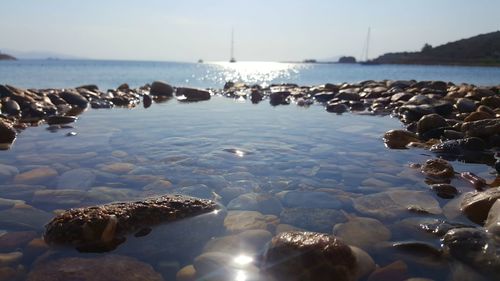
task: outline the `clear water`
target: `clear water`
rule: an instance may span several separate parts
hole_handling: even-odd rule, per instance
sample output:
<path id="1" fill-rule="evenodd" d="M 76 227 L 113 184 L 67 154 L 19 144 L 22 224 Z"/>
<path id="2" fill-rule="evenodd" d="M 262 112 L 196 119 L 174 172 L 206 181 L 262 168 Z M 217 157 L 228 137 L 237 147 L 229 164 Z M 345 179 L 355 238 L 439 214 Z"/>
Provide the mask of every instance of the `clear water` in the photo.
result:
<path id="1" fill-rule="evenodd" d="M 422 231 L 418 226 L 423 219 L 436 218 L 471 224 L 456 208 L 457 199 L 450 200 L 439 198 L 431 191 L 420 172 L 409 167 L 409 163 L 422 163 L 433 156 L 427 150 L 388 150 L 380 139 L 384 132 L 401 126 L 398 120 L 389 117 L 369 116 L 351 114 L 337 115 L 328 113 L 319 105 L 303 108 L 292 105 L 271 107 L 266 101 L 257 105 L 214 96 L 211 101 L 186 104 L 173 101 L 154 105 L 150 108 L 87 110 L 72 127 L 49 132 L 46 124 L 23 131 L 10 150 L 0 152 L 0 164 L 16 168 L 21 173 L 41 167 L 49 167 L 58 172 L 33 182 L 18 182 L 11 176 L 3 176 L 0 186 L 0 234 L 17 231 L 35 231 L 38 237 L 43 233 L 43 226 L 58 210 L 110 202 L 131 200 L 167 193 L 180 193 L 216 200 L 226 207 L 228 211 L 217 215 L 212 214 L 154 228 L 150 234 L 140 238 L 131 237 L 114 252 L 102 254 L 84 254 L 68 248 L 55 249 L 49 254 L 29 251 L 25 243 L 6 252 L 20 251 L 25 256 L 16 262 L 1 265 L 28 272 L 38 265 L 60 257 L 97 257 L 113 254 L 127 255 L 149 264 L 167 280 L 174 280 L 179 269 L 194 262 L 195 258 L 204 252 L 223 252 L 234 261 L 250 265 L 222 270 L 230 265 L 219 264 L 226 280 L 262 280 L 254 268 L 264 247 L 254 239 L 255 245 L 243 245 L 242 231 L 259 229 L 272 236 L 285 227 L 332 233 L 334 225 L 345 222 L 346 218 L 333 220 L 331 214 L 342 211 L 349 217 L 373 218 L 381 221 L 392 235 L 387 241 L 419 240 L 439 247 L 439 238 Z M 175 85 L 187 84 L 203 87 L 220 87 L 227 80 L 231 79 L 254 83 L 292 82 L 302 84 L 389 78 L 398 79 L 438 79 L 489 84 L 498 83 L 492 77 L 499 69 L 467 68 L 362 66 L 269 64 L 272 71 L 257 67 L 248 70 L 231 70 L 231 65 L 112 62 L 21 62 L 0 65 L 1 81 L 23 87 L 61 87 L 94 83 L 103 88 L 114 87 L 123 82 L 137 86 L 156 79 L 168 80 Z M 376 247 L 362 246 L 381 267 L 402 259 L 408 266 L 409 276 L 444 280 L 455 274 L 458 262 L 451 259 L 433 260 L 415 253 L 404 253 L 391 250 L 382 242 Z M 456 172 L 471 171 L 492 182 L 496 174 L 493 169 L 484 165 L 452 162 Z M 386 193 L 407 195 L 398 197 L 399 207 L 392 209 L 370 196 Z M 235 215 L 234 210 L 259 212 L 257 222 L 238 223 L 255 215 L 249 212 L 232 221 L 221 222 L 219 218 L 224 215 Z M 258 205 L 235 199 L 244 194 L 264 196 L 269 203 Z M 434 204 L 431 214 L 407 211 L 409 204 Z M 462 192 L 472 191 L 472 186 L 455 178 L 451 183 Z M 80 173 L 66 182 L 65 173 L 84 168 L 91 176 Z M 70 185 L 83 179 L 89 183 L 78 187 Z M 126 163 L 119 169 L 109 168 L 116 163 Z M 425 202 L 409 199 L 424 195 Z M 358 233 L 369 232 L 373 230 L 360 228 Z M 468 71 L 489 74 L 468 75 Z M 68 132 L 77 132 L 76 136 L 66 136 Z M 21 200 L 14 203 L 2 199 Z M 377 72 L 377 68 L 392 72 Z"/>
<path id="2" fill-rule="evenodd" d="M 155 80 L 163 80 L 178 86 L 184 85 L 196 87 L 207 87 L 220 88 L 228 81 L 263 84 L 280 83 L 288 82 L 303 85 L 311 85 L 328 83 L 355 82 L 366 80 L 398 79 L 403 80 L 440 80 L 458 83 L 471 83 L 479 85 L 498 85 L 500 75 L 500 67 L 464 67 L 442 66 L 416 66 L 376 65 L 366 66 L 354 64 L 305 64 L 266 62 L 240 62 L 233 64 L 221 62 L 199 64 L 191 63 L 116 61 L 82 61 L 60 60 L 21 60 L 17 61 L 0 61 L 0 83 L 14 85 L 27 88 L 74 87 L 86 84 L 97 84 L 101 89 L 114 88 L 125 82 L 134 87 L 138 87 Z"/>

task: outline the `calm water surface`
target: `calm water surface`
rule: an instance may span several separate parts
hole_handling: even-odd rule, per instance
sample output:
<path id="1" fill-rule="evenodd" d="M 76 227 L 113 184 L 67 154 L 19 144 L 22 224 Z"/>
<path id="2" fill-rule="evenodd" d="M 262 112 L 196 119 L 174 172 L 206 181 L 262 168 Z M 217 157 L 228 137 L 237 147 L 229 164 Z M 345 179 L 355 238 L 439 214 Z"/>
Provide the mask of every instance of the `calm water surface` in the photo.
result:
<path id="1" fill-rule="evenodd" d="M 179 269 L 190 264 L 203 253 L 218 252 L 241 265 L 233 267 L 220 261 L 221 275 L 230 280 L 261 280 L 255 269 L 267 238 L 285 229 L 299 229 L 336 234 L 352 240 L 373 257 L 376 263 L 383 266 L 401 259 L 408 264 L 410 277 L 424 277 L 444 281 L 464 267 L 455 260 L 435 260 L 389 249 L 388 241 L 423 241 L 438 247 L 441 240 L 418 227 L 423 223 L 439 218 L 472 225 L 457 209 L 458 199 L 441 199 L 431 192 L 420 172 L 409 167 L 409 163 L 422 163 L 433 156 L 428 151 L 416 149 L 394 151 L 385 148 L 381 138 L 384 132 L 401 126 L 397 119 L 350 114 L 338 115 L 328 113 L 319 105 L 303 108 L 292 105 L 272 107 L 266 102 L 257 105 L 216 97 L 207 102 L 185 104 L 172 101 L 154 105 L 148 109 L 87 110 L 72 127 L 51 131 L 44 125 L 23 131 L 11 150 L 0 152 L 0 203 L 0 234 L 21 231 L 33 231 L 40 237 L 44 225 L 58 210 L 95 204 L 137 199 L 168 193 L 178 193 L 216 200 L 225 207 L 225 211 L 154 228 L 150 234 L 140 238 L 131 237 L 115 251 L 105 254 L 83 254 L 71 249 L 60 249 L 44 254 L 28 250 L 26 245 L 0 252 L 22 252 L 23 258 L 3 265 L 27 272 L 33 268 L 34 261 L 39 264 L 62 256 L 97 257 L 113 254 L 127 255 L 149 264 L 167 280 L 172 280 Z M 0 82 L 26 87 L 61 87 L 92 83 L 105 87 L 114 87 L 123 82 L 138 86 L 156 79 L 168 80 L 175 85 L 185 84 L 203 87 L 221 87 L 226 80 L 240 80 L 251 83 L 293 82 L 303 84 L 389 78 L 398 79 L 437 79 L 495 85 L 500 70 L 491 68 L 411 67 L 270 64 L 268 71 L 255 65 L 237 71 L 224 64 L 179 64 L 169 63 L 21 61 L 0 65 Z M 359 237 L 343 234 L 339 227 L 360 218 L 375 219 L 383 224 L 390 236 L 362 235 L 374 230 L 355 223 L 350 224 Z M 483 165 L 452 162 L 456 172 L 471 171 L 491 181 L 495 176 L 494 169 Z M 473 189 L 466 182 L 455 179 L 451 182 L 463 193 Z M 46 169 L 42 174 L 19 177 L 40 168 Z M 413 205 L 422 208 L 426 213 L 408 211 Z M 74 131 L 77 136 L 65 136 Z"/>
<path id="2" fill-rule="evenodd" d="M 232 64 L 224 62 L 219 62 L 199 64 L 191 63 L 113 61 L 82 61 L 60 60 L 21 60 L 17 61 L 0 61 L 0 83 L 14 85 L 27 88 L 74 87 L 86 84 L 96 84 L 103 89 L 114 88 L 125 82 L 134 87 L 141 86 L 154 80 L 163 80 L 177 86 L 184 85 L 198 87 L 206 87 L 221 88 L 226 81 L 253 83 L 264 85 L 272 83 L 281 83 L 288 82 L 303 85 L 310 85 L 327 83 L 356 82 L 367 80 L 399 79 L 404 80 L 440 80 L 458 83 L 471 83 L 479 85 L 498 85 L 500 75 L 500 67 L 474 67 L 379 65 L 367 66 L 355 64 L 305 64 L 266 62 L 240 62 Z"/>

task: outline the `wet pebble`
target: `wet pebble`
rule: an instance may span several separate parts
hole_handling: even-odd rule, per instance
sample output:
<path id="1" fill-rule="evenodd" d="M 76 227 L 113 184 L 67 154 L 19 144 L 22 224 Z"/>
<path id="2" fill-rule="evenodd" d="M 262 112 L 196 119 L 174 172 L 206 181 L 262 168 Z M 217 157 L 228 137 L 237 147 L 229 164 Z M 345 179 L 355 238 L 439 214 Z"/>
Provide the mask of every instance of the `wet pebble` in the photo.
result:
<path id="1" fill-rule="evenodd" d="M 347 219 L 344 213 L 339 210 L 329 209 L 305 208 L 287 208 L 282 211 L 280 218 L 280 222 L 285 224 L 289 224 L 309 231 L 314 231 L 321 232 L 330 233 L 334 225 L 338 223 L 344 223 Z"/>
<path id="2" fill-rule="evenodd" d="M 66 172 L 59 176 L 57 186 L 59 188 L 66 188 L 85 189 L 93 185 L 96 179 L 95 173 L 91 169 L 81 168 L 70 170 Z"/>
<path id="3" fill-rule="evenodd" d="M 2 164 L 0 164 L 0 181 L 6 183 L 4 182 L 8 182 L 18 174 L 19 174 L 19 170 L 16 167 L 8 165 Z"/>
<path id="4" fill-rule="evenodd" d="M 320 208 L 329 209 L 340 209 L 342 206 L 342 202 L 340 201 L 332 194 L 324 192 L 310 191 L 284 191 L 277 194 L 281 201 L 284 207 L 289 208 L 311 208 L 322 209 Z"/>
<path id="5" fill-rule="evenodd" d="M 58 172 L 54 169 L 48 166 L 44 166 L 27 171 L 16 175 L 14 179 L 14 183 L 21 184 L 29 184 L 33 185 L 45 183 L 53 179 L 54 179 L 58 176 Z"/>
<path id="6" fill-rule="evenodd" d="M 469 192 L 465 194 L 463 199 L 460 205 L 463 212 L 470 220 L 478 224 L 482 225 L 485 221 L 487 217 L 489 212 L 493 205 L 500 197 L 500 186 L 495 188 L 491 188 L 484 191 Z"/>
<path id="7" fill-rule="evenodd" d="M 264 214 L 268 214 L 279 215 L 282 210 L 282 206 L 279 200 L 270 194 L 252 193 L 247 193 L 239 196 L 228 203 L 227 208 L 229 210 L 239 210 L 258 211 Z"/>
<path id="8" fill-rule="evenodd" d="M 395 149 L 405 149 L 408 144 L 412 142 L 419 142 L 418 136 L 414 133 L 409 131 L 403 130 L 391 130 L 387 132 L 383 135 L 384 142 L 388 148 Z"/>
<path id="9" fill-rule="evenodd" d="M 105 172 L 109 173 L 118 174 L 126 174 L 130 172 L 136 168 L 136 166 L 130 163 L 113 163 L 111 164 L 103 165 L 100 169 Z"/>
<path id="10" fill-rule="evenodd" d="M 341 239 L 349 245 L 356 246 L 365 249 L 373 247 L 380 242 L 389 240 L 391 237 L 391 231 L 376 219 L 364 217 L 348 217 L 348 221 L 344 223 L 336 224 L 333 229 L 333 234 Z"/>
<path id="11" fill-rule="evenodd" d="M 450 178 L 454 176 L 454 170 L 452 166 L 445 160 L 438 158 L 436 159 L 430 159 L 425 162 L 421 169 L 423 174 L 429 177 L 439 179 L 446 179 Z"/>
<path id="12" fill-rule="evenodd" d="M 37 237 L 37 233 L 33 231 L 18 231 L 14 232 L 9 232 L 5 234 L 0 236 L 0 252 L 4 252 L 13 251 L 19 248 L 23 248 L 26 244 L 36 237 Z"/>
<path id="13" fill-rule="evenodd" d="M 458 196 L 458 191 L 453 185 L 447 184 L 432 184 L 430 187 L 438 196 L 445 199 L 449 199 L 454 198 L 457 194 Z"/>
<path id="14" fill-rule="evenodd" d="M 257 229 L 270 230 L 274 230 L 279 221 L 278 217 L 271 215 L 263 215 L 262 213 L 255 211 L 229 211 L 224 221 L 224 225 L 226 229 L 229 233 L 237 233 L 242 232 L 246 230 Z"/>

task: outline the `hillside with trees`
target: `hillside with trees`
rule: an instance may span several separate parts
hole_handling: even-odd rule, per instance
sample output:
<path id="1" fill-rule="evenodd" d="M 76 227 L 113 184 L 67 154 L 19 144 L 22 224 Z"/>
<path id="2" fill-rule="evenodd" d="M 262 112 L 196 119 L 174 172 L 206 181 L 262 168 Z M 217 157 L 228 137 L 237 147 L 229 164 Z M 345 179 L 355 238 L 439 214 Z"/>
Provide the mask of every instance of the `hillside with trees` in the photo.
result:
<path id="1" fill-rule="evenodd" d="M 483 34 L 469 38 L 460 40 L 435 47 L 425 44 L 420 52 L 409 52 L 387 53 L 371 61 L 372 63 L 389 64 L 411 64 L 444 65 L 471 65 L 494 66 L 500 66 L 500 31 Z"/>

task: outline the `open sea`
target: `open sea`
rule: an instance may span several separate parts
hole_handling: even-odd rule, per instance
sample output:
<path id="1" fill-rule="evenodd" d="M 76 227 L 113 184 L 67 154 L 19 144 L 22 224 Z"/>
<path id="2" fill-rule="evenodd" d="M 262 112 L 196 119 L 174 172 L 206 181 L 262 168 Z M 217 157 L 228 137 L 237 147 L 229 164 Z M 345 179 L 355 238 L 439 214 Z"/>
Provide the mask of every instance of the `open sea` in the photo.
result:
<path id="1" fill-rule="evenodd" d="M 441 237 L 431 230 L 452 225 L 479 227 L 461 213 L 458 207 L 463 193 L 474 190 L 471 184 L 455 176 L 450 183 L 460 191 L 456 198 L 442 198 L 432 192 L 426 179 L 419 170 L 411 167 L 410 163 L 420 164 L 436 156 L 424 149 L 391 150 L 385 147 L 382 138 L 385 131 L 402 128 L 398 118 L 349 113 L 340 115 L 329 113 L 319 103 L 304 108 L 292 104 L 273 107 L 266 101 L 254 105 L 250 101 L 214 96 L 208 102 L 182 103 L 175 100 L 154 104 L 149 108 L 88 109 L 70 126 L 54 128 L 44 124 L 23 130 L 10 150 L 0 151 L 0 280 L 61 280 L 53 276 L 69 276 L 73 273 L 85 280 L 94 280 L 91 274 L 115 280 L 232 280 L 237 281 L 270 280 L 259 271 L 261 258 L 272 236 L 286 230 L 302 230 L 333 234 L 367 253 L 373 261 L 365 260 L 360 268 L 379 267 L 385 270 L 374 279 L 360 273 L 358 280 L 409 280 L 495 280 L 495 273 L 484 274 L 478 266 L 441 253 Z M 102 91 L 127 83 L 133 88 L 162 79 L 174 86 L 183 86 L 220 89 L 229 81 L 267 86 L 276 83 L 312 85 L 370 80 L 438 80 L 487 86 L 500 84 L 500 67 L 480 67 L 306 64 L 266 62 L 210 63 L 50 60 L 0 61 L 0 83 L 23 88 L 63 88 L 95 83 Z M 70 247 L 49 247 L 41 240 L 45 224 L 61 210 L 120 201 L 140 200 L 152 196 L 174 193 L 215 200 L 223 207 L 222 211 L 158 226 L 138 235 L 131 234 L 114 250 L 103 253 L 86 253 Z M 472 172 L 490 182 L 497 177 L 495 169 L 484 164 L 450 161 L 456 172 Z M 124 266 L 134 273 L 121 276 Z"/>

